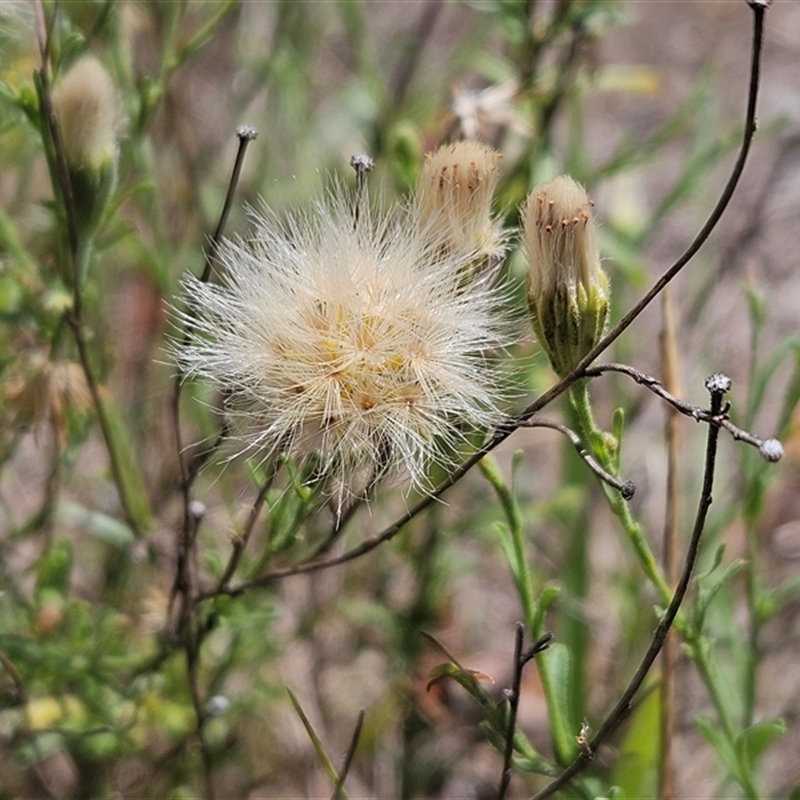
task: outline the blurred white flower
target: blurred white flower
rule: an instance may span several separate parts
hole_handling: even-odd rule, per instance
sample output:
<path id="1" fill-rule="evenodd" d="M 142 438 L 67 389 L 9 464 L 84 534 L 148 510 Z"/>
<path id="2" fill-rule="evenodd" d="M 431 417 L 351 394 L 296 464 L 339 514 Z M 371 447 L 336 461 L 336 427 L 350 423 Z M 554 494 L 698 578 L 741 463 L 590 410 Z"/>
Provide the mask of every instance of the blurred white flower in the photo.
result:
<path id="1" fill-rule="evenodd" d="M 519 81 L 509 80 L 503 83 L 490 86 L 482 90 L 471 90 L 459 85 L 454 86 L 452 90 L 453 99 L 451 109 L 462 135 L 468 139 L 488 138 L 492 127 L 505 126 L 526 137 L 533 138 L 533 130 L 518 109 L 518 99 L 520 91 Z"/>
<path id="2" fill-rule="evenodd" d="M 209 379 L 224 392 L 244 453 L 265 458 L 286 452 L 301 461 L 313 457 L 316 473 L 338 497 L 340 509 L 357 476 L 370 482 L 398 467 L 406 472 L 414 486 L 425 489 L 427 463 L 446 458 L 470 431 L 487 429 L 500 422 L 503 388 L 491 351 L 512 341 L 515 328 L 494 269 L 471 281 L 463 281 L 464 268 L 475 259 L 475 252 L 452 253 L 445 245 L 446 231 L 439 235 L 419 224 L 414 213 L 405 208 L 389 213 L 372 211 L 364 201 L 354 224 L 353 205 L 341 188 L 306 212 L 281 219 L 269 210 L 252 214 L 256 231 L 245 239 L 224 241 L 218 254 L 225 278 L 216 285 L 189 277 L 183 282 L 189 309 L 181 316 L 190 333 L 188 342 L 176 346 L 176 358 L 185 375 Z"/>

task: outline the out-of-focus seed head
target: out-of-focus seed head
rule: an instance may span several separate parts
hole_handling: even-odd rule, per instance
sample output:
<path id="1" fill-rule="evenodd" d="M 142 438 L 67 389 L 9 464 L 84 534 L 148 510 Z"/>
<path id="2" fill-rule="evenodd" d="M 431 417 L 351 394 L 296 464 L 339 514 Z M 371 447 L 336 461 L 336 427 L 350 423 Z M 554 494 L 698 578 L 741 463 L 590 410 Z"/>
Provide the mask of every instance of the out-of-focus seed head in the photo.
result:
<path id="1" fill-rule="evenodd" d="M 592 211 L 592 204 L 583 188 L 569 176 L 560 176 L 552 181 L 535 187 L 530 194 L 523 209 L 524 236 L 529 262 L 528 287 L 528 301 L 534 332 L 559 376 L 567 374 L 600 339 L 604 331 L 609 307 L 609 281 L 600 264 L 597 230 Z"/>
<path id="2" fill-rule="evenodd" d="M 62 447 L 66 443 L 69 413 L 84 414 L 90 410 L 93 404 L 92 397 L 83 372 L 79 364 L 61 360 L 51 361 L 42 353 L 36 353 L 22 357 L 10 367 L 2 397 L 8 429 L 20 429 L 32 428 L 36 432 L 42 425 L 50 424 Z"/>
<path id="3" fill-rule="evenodd" d="M 73 197 L 79 224 L 85 229 L 94 226 L 113 190 L 116 180 L 119 138 L 121 130 L 121 108 L 116 88 L 110 76 L 99 60 L 92 56 L 83 56 L 59 80 L 53 92 L 53 105 L 56 115 L 61 142 L 69 171 Z"/>

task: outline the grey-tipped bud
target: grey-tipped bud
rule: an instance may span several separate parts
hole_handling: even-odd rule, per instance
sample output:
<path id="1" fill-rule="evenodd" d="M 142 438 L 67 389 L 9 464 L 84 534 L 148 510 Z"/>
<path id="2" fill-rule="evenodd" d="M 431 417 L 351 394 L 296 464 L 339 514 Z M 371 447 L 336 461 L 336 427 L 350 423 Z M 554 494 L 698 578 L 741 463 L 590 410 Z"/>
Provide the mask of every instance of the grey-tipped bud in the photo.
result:
<path id="1" fill-rule="evenodd" d="M 705 385 L 708 391 L 715 394 L 724 394 L 730 391 L 732 384 L 731 378 L 721 373 L 714 373 L 706 379 Z"/>
<path id="2" fill-rule="evenodd" d="M 761 446 L 759 448 L 759 453 L 767 462 L 774 463 L 779 461 L 784 456 L 784 449 L 780 441 L 774 438 L 770 438 L 762 442 Z"/>

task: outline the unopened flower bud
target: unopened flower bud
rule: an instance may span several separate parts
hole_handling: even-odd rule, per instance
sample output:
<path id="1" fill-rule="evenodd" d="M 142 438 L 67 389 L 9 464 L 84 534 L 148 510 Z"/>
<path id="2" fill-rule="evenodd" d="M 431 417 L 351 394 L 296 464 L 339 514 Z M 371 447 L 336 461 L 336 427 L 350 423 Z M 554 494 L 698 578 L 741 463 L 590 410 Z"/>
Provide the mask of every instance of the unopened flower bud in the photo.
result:
<path id="1" fill-rule="evenodd" d="M 459 253 L 474 253 L 483 260 L 491 256 L 500 256 L 504 251 L 504 239 L 501 228 L 492 217 L 491 205 L 498 178 L 497 166 L 502 154 L 473 140 L 465 140 L 440 147 L 436 152 L 427 156 L 418 181 L 417 198 L 419 220 L 423 227 L 431 226 L 443 235 L 443 239 L 451 251 Z"/>
<path id="2" fill-rule="evenodd" d="M 769 463 L 776 463 L 784 456 L 784 449 L 780 441 L 774 438 L 770 438 L 762 442 L 759 451 L 762 457 Z"/>
<path id="3" fill-rule="evenodd" d="M 528 279 L 528 302 L 535 334 L 558 375 L 566 375 L 599 341 L 604 331 L 609 305 L 609 284 L 607 276 L 601 267 L 596 224 L 592 214 L 592 204 L 583 188 L 569 176 L 560 176 L 552 181 L 534 188 L 527 200 L 523 212 L 524 235 L 530 267 Z"/>
<path id="4" fill-rule="evenodd" d="M 53 105 L 57 118 L 61 143 L 67 163 L 78 223 L 84 229 L 91 228 L 97 221 L 115 185 L 120 127 L 120 108 L 116 88 L 109 74 L 97 59 L 91 56 L 84 56 L 72 66 L 55 87 L 53 94 Z"/>

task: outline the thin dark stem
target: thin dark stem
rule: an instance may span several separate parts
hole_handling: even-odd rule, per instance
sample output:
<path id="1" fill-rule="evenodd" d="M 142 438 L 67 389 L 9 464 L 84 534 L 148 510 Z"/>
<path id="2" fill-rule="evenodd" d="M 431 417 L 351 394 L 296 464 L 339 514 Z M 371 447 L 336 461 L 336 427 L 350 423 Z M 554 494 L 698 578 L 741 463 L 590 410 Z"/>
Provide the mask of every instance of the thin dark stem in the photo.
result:
<path id="1" fill-rule="evenodd" d="M 678 412 L 695 420 L 725 429 L 737 441 L 741 441 L 757 448 L 766 461 L 779 461 L 783 452 L 782 447 L 776 439 L 763 439 L 734 425 L 727 416 L 727 409 L 723 408 L 719 413 L 679 399 L 666 390 L 659 380 L 628 365 L 620 364 L 600 364 L 585 370 L 586 377 L 594 377 L 607 372 L 618 372 L 626 375 L 658 396 Z"/>
<path id="2" fill-rule="evenodd" d="M 81 365 L 92 399 L 101 433 L 108 453 L 111 472 L 126 522 L 137 537 L 141 537 L 144 533 L 130 503 L 119 455 L 115 443 L 110 421 L 104 405 L 104 399 L 92 365 L 86 342 L 82 320 L 73 313 L 69 315 L 67 320 L 75 340 Z"/>
<path id="3" fill-rule="evenodd" d="M 213 760 L 211 750 L 205 735 L 205 729 L 206 713 L 200 691 L 198 675 L 200 636 L 193 632 L 187 635 L 185 649 L 187 660 L 187 669 L 192 700 L 196 721 L 195 734 L 200 748 L 207 800 L 216 800 L 213 777 Z"/>
<path id="4" fill-rule="evenodd" d="M 685 557 L 680 578 L 667 609 L 655 630 L 650 645 L 634 675 L 620 698 L 595 735 L 571 765 L 555 780 L 534 796 L 531 800 L 544 800 L 564 786 L 585 768 L 600 746 L 626 717 L 630 711 L 632 699 L 645 679 L 662 648 L 687 592 L 712 499 L 712 493 L 715 470 L 719 431 L 717 426 L 709 425 L 708 430 L 703 482 L 689 546 Z M 720 376 L 713 376 L 707 382 L 711 397 L 711 409 L 718 414 L 722 411 L 723 396 L 728 386 L 713 381 Z"/>
<path id="5" fill-rule="evenodd" d="M 730 202 L 743 172 L 754 134 L 757 128 L 756 109 L 759 90 L 761 57 L 763 41 L 764 15 L 766 11 L 766 3 L 747 0 L 754 13 L 752 37 L 752 47 L 747 108 L 742 142 L 735 164 L 721 195 L 709 217 L 687 249 L 662 275 L 642 298 L 600 341 L 578 364 L 573 371 L 580 373 L 626 330 L 672 279 L 686 266 L 707 240 L 718 223 Z"/>
<path id="6" fill-rule="evenodd" d="M 190 483 L 193 483 L 202 468 L 215 452 L 220 448 L 230 432 L 230 424 L 228 415 L 223 415 L 223 419 L 216 439 L 209 447 L 193 454 L 190 462 L 188 466 L 187 476 Z"/>
<path id="7" fill-rule="evenodd" d="M 342 796 L 342 789 L 352 764 L 356 752 L 363 726 L 365 713 L 362 708 L 359 712 L 356 724 L 344 762 L 335 785 L 331 800 L 339 800 Z"/>
<path id="8" fill-rule="evenodd" d="M 635 484 L 631 481 L 621 481 L 608 473 L 586 449 L 577 433 L 563 424 L 545 420 L 534 420 L 524 423 L 523 427 L 534 428 L 546 428 L 558 431 L 568 438 L 581 458 L 598 478 L 620 493 L 625 500 L 630 500 L 635 492 Z"/>
<path id="9" fill-rule="evenodd" d="M 183 520 L 177 543 L 177 555 L 176 574 L 169 603 L 171 609 L 180 593 L 182 597 L 183 609 L 180 615 L 191 614 L 189 610 L 194 604 L 194 582 L 191 574 L 191 552 L 193 548 L 199 519 L 192 502 L 192 485 L 199 471 L 197 462 L 190 466 L 187 462 L 181 428 L 180 402 L 183 383 L 183 375 L 178 371 L 175 378 L 171 401 L 171 409 L 176 450 L 180 474 L 180 485 L 183 501 Z M 201 278 L 204 282 L 209 278 L 212 263 L 222 237 L 241 169 L 247 146 L 257 135 L 255 129 L 241 125 L 236 132 L 239 141 L 239 145 L 224 205 L 208 251 Z M 189 338 L 191 328 L 189 324 L 183 333 L 184 342 Z M 184 631 L 189 630 L 185 622 L 179 623 Z"/>
<path id="10" fill-rule="evenodd" d="M 415 29 L 409 38 L 407 47 L 393 76 L 391 84 L 389 109 L 399 108 L 405 100 L 408 88 L 416 70 L 421 63 L 422 52 L 431 37 L 438 17 L 444 6 L 439 0 L 428 0 L 418 21 Z"/>
<path id="11" fill-rule="evenodd" d="M 209 280 L 213 266 L 233 202 L 234 195 L 237 188 L 246 151 L 249 143 L 257 138 L 257 132 L 255 128 L 245 125 L 237 127 L 236 133 L 239 143 L 235 161 L 222 211 L 208 250 L 204 267 L 200 280 L 205 283 Z"/>
<path id="12" fill-rule="evenodd" d="M 522 671 L 522 651 L 524 632 L 524 624 L 517 621 L 515 633 L 514 668 L 512 688 L 509 694 L 509 716 L 506 736 L 503 769 L 498 794 L 498 800 L 504 800 L 510 781 L 512 773 L 512 762 L 514 737 L 521 685 Z"/>
<path id="13" fill-rule="evenodd" d="M 236 538 L 233 544 L 233 549 L 224 573 L 218 584 L 218 591 L 223 591 L 227 584 L 234 574 L 248 543 L 269 490 L 272 485 L 280 465 L 279 459 L 272 459 L 269 471 L 253 503 L 242 531 Z"/>
<path id="14" fill-rule="evenodd" d="M 509 715 L 505 741 L 503 770 L 498 795 L 498 800 L 504 800 L 510 781 L 512 773 L 512 761 L 516 728 L 516 723 L 520 699 L 522 675 L 524 668 L 537 654 L 547 649 L 553 637 L 551 633 L 547 633 L 536 641 L 527 651 L 523 652 L 524 626 L 522 622 L 517 622 L 515 630 L 514 668 L 512 682 L 512 689 L 508 692 L 509 708 Z"/>
<path id="15" fill-rule="evenodd" d="M 364 153 L 359 153 L 351 157 L 350 164 L 356 173 L 356 188 L 353 203 L 353 227 L 355 231 L 358 227 L 361 211 L 361 207 L 366 190 L 368 174 L 374 169 L 374 161 L 370 156 Z"/>
<path id="16" fill-rule="evenodd" d="M 214 260 L 218 251 L 239 179 L 247 147 L 257 136 L 256 130 L 249 126 L 240 126 L 236 132 L 239 144 L 226 196 L 219 220 L 209 246 L 200 280 L 205 283 L 210 277 Z M 180 424 L 180 400 L 183 384 L 183 376 L 179 370 L 175 378 L 173 389 L 171 407 L 176 448 L 181 476 L 181 486 L 184 498 L 184 512 L 186 517 L 191 499 L 191 486 L 199 469 L 190 467 L 186 460 Z M 183 335 L 184 344 L 190 335 L 191 325 L 187 325 Z"/>

